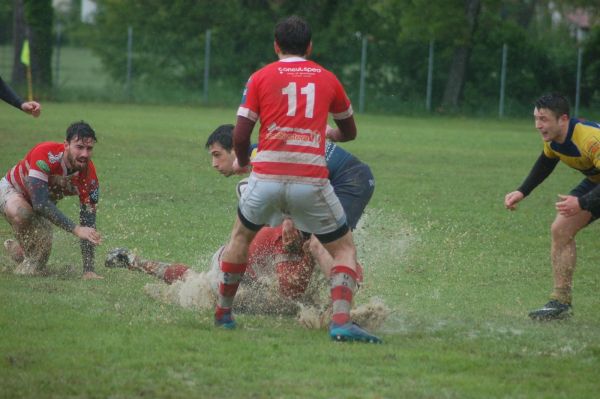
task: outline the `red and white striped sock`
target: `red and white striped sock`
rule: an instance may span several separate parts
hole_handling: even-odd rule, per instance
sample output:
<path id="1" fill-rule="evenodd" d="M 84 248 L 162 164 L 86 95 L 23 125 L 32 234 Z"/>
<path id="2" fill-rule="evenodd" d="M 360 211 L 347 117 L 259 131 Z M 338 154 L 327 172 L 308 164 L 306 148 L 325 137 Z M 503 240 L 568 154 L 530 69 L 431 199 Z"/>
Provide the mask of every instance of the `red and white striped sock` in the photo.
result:
<path id="1" fill-rule="evenodd" d="M 224 314 L 231 313 L 232 304 L 240 282 L 247 268 L 247 263 L 238 264 L 222 261 L 220 263 L 221 275 L 221 279 L 219 283 L 219 288 L 217 298 L 217 304 L 215 312 L 215 318 L 220 319 Z"/>
<path id="2" fill-rule="evenodd" d="M 337 265 L 332 268 L 330 281 L 331 285 L 331 293 L 333 313 L 332 320 L 334 324 L 339 325 L 350 322 L 350 313 L 352 302 L 353 294 L 357 286 L 357 275 L 354 270 L 347 266 L 341 265 Z"/>

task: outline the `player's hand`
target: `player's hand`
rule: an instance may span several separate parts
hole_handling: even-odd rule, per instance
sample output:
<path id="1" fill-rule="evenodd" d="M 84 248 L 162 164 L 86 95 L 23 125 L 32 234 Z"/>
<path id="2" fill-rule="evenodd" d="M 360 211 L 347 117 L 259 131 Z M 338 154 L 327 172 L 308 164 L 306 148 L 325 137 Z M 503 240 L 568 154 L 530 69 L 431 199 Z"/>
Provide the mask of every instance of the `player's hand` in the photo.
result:
<path id="1" fill-rule="evenodd" d="M 234 173 L 240 175 L 250 173 L 250 166 L 248 165 L 241 167 L 238 162 L 237 158 L 236 158 L 233 163 L 232 168 Z"/>
<path id="2" fill-rule="evenodd" d="M 573 216 L 577 214 L 582 210 L 579 204 L 578 198 L 574 196 L 570 195 L 562 195 L 558 194 L 559 200 L 555 205 L 556 209 L 560 215 L 567 217 Z"/>
<path id="3" fill-rule="evenodd" d="M 523 193 L 519 191 L 514 191 L 507 194 L 506 194 L 504 202 L 505 207 L 510 210 L 516 210 L 517 206 L 517 203 L 521 201 L 524 197 Z"/>
<path id="4" fill-rule="evenodd" d="M 292 220 L 288 218 L 285 218 L 282 223 L 282 242 L 284 249 L 288 252 L 299 252 L 301 246 L 300 233 L 295 227 Z"/>
<path id="5" fill-rule="evenodd" d="M 326 138 L 333 142 L 337 141 L 336 128 L 334 128 L 329 125 L 327 125 L 326 130 Z"/>
<path id="6" fill-rule="evenodd" d="M 39 116 L 41 112 L 41 105 L 38 103 L 34 101 L 28 101 L 30 102 L 26 102 L 21 105 L 21 109 L 25 112 L 33 116 L 34 117 L 39 117 Z"/>
<path id="7" fill-rule="evenodd" d="M 90 227 L 83 226 L 77 225 L 73 231 L 73 232 L 78 238 L 86 240 L 90 242 L 95 245 L 101 244 L 102 240 L 101 235 L 94 228 Z"/>

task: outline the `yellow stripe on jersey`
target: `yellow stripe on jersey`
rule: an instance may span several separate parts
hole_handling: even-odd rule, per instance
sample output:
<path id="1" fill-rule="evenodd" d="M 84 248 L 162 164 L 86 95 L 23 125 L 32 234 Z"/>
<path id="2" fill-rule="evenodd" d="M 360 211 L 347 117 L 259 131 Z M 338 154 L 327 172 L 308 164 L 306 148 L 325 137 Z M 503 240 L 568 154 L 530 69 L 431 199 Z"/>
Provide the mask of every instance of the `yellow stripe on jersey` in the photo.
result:
<path id="1" fill-rule="evenodd" d="M 558 158 L 563 162 L 572 168 L 578 170 L 588 177 L 593 182 L 600 183 L 600 128 L 593 126 L 586 125 L 573 118 L 570 123 L 569 130 L 566 141 L 561 144 L 554 142 L 544 142 L 544 154 L 550 158 Z"/>

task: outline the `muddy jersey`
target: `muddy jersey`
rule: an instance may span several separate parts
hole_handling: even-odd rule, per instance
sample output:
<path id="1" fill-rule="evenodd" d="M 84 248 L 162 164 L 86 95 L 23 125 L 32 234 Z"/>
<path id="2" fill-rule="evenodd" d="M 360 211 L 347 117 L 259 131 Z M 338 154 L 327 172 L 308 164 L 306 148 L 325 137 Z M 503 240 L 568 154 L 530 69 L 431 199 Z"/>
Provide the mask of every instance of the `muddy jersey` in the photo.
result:
<path id="1" fill-rule="evenodd" d="M 50 198 L 59 199 L 65 196 L 78 195 L 81 204 L 94 209 L 99 200 L 99 184 L 94 164 L 88 160 L 88 167 L 84 170 L 69 174 L 64 161 L 64 144 L 55 142 L 43 142 L 32 148 L 26 155 L 24 159 L 20 161 L 6 173 L 6 178 L 16 190 L 23 194 L 26 199 L 30 201 L 29 193 L 24 183 L 30 177 L 42 180 L 49 184 Z"/>
<path id="2" fill-rule="evenodd" d="M 580 120 L 572 118 L 569 123 L 568 132 L 564 143 L 548 142 L 544 142 L 544 154 L 549 158 L 557 158 L 569 166 L 583 173 L 590 180 L 596 183 L 600 183 L 600 124 L 593 122 Z"/>
<path id="3" fill-rule="evenodd" d="M 328 176 L 330 180 L 334 180 L 337 175 L 343 170 L 348 161 L 353 160 L 359 162 L 356 157 L 344 149 L 331 141 L 327 140 L 325 148 L 325 158 L 328 171 Z M 249 151 L 249 155 L 252 165 L 254 165 L 254 161 L 257 155 L 258 149 L 256 144 L 251 144 Z"/>
<path id="4" fill-rule="evenodd" d="M 282 226 L 276 227 L 263 227 L 254 238 L 248 250 L 249 256 L 247 274 L 254 279 L 259 279 L 264 276 L 271 276 L 275 274 L 278 280 L 280 293 L 285 297 L 294 298 L 300 297 L 306 290 L 310 281 L 314 267 L 314 263 L 311 257 L 300 248 L 293 249 L 284 247 L 282 240 Z"/>
<path id="5" fill-rule="evenodd" d="M 237 115 L 256 121 L 260 120 L 261 125 L 259 134 L 257 155 L 253 161 L 253 172 L 258 177 L 289 181 L 302 181 L 317 184 L 326 184 L 328 173 L 325 157 L 325 134 L 329 112 L 336 119 L 346 119 L 352 115 L 352 106 L 341 84 L 335 75 L 314 62 L 298 57 L 289 57 L 270 64 L 254 73 L 248 81 Z"/>

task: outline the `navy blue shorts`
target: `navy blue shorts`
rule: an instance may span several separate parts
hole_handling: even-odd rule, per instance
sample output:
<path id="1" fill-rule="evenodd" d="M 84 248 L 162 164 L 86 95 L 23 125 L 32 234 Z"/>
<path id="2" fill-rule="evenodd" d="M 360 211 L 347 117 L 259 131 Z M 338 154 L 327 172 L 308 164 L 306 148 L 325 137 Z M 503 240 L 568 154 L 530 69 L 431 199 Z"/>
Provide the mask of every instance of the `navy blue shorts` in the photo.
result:
<path id="1" fill-rule="evenodd" d="M 592 190 L 597 187 L 598 184 L 590 181 L 589 179 L 585 178 L 576 187 L 571 190 L 569 194 L 578 198 L 588 193 Z M 594 221 L 600 217 L 600 206 L 597 206 L 589 210 L 592 214 L 592 218 L 590 222 Z"/>
<path id="2" fill-rule="evenodd" d="M 355 229 L 357 224 L 373 194 L 375 186 L 375 180 L 369 166 L 357 160 L 351 160 L 341 168 L 339 173 L 331 181 L 334 191 L 341 203 L 346 215 L 348 225 L 352 230 Z"/>

